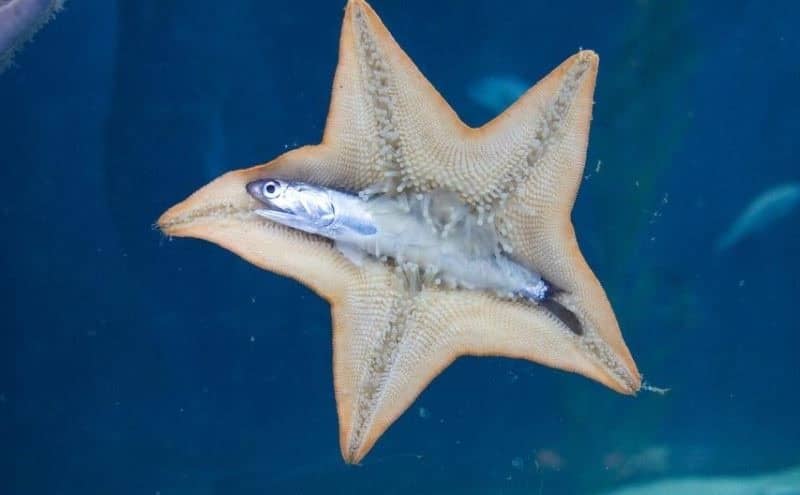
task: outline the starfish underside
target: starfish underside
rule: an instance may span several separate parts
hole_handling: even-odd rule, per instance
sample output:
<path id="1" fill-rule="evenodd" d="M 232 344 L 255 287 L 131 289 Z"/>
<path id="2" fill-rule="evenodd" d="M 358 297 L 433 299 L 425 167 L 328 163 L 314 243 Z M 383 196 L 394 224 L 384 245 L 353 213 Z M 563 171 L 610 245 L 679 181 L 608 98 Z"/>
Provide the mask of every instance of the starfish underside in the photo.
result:
<path id="1" fill-rule="evenodd" d="M 582 51 L 566 60 L 496 119 L 477 129 L 466 126 L 402 51 L 370 6 L 362 0 L 350 0 L 345 11 L 331 105 L 322 144 L 292 150 L 266 164 L 225 174 L 166 212 L 158 221 L 166 235 L 203 238 L 230 250 L 262 268 L 300 280 L 331 303 L 333 319 L 334 377 L 342 454 L 347 462 L 359 462 L 388 427 L 403 413 L 430 381 L 460 355 L 487 355 L 520 358 L 585 375 L 627 395 L 639 391 L 641 380 L 604 291 L 579 251 L 570 217 L 584 167 L 598 58 L 592 51 Z M 553 298 L 576 318 L 583 332 L 577 334 L 557 315 L 535 304 L 501 298 L 492 293 L 444 288 L 429 283 L 410 291 L 406 278 L 390 264 L 376 259 L 356 266 L 338 252 L 329 241 L 270 222 L 252 213 L 259 205 L 245 192 L 246 183 L 266 177 L 294 179 L 353 192 L 365 191 L 399 195 L 445 191 L 458 197 L 473 214 L 494 226 L 508 255 L 539 273 L 558 289 Z"/>

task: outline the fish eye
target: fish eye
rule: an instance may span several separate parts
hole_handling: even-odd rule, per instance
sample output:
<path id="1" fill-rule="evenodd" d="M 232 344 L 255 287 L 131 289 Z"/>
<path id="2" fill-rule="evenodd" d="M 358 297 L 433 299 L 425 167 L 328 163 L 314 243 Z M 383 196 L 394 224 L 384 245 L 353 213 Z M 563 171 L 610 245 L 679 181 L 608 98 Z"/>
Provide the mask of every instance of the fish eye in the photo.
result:
<path id="1" fill-rule="evenodd" d="M 274 180 L 270 180 L 265 182 L 262 188 L 262 192 L 264 196 L 268 199 L 272 199 L 277 197 L 280 193 L 281 185 L 278 181 Z"/>

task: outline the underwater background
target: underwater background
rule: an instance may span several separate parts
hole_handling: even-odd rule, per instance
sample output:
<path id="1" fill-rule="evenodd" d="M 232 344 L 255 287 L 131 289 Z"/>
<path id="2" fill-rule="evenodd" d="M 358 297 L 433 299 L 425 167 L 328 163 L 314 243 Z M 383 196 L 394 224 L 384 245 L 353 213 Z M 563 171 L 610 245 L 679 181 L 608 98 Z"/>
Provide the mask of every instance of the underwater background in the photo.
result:
<path id="1" fill-rule="evenodd" d="M 165 209 L 224 171 L 267 161 L 289 148 L 320 141 L 337 55 L 343 1 L 69 0 L 61 13 L 26 45 L 0 77 L 0 219 L 3 299 L 0 315 L 0 494 L 239 495 L 278 493 L 504 494 L 605 493 L 626 486 L 626 493 L 800 494 L 800 335 L 796 313 L 800 291 L 800 95 L 800 3 L 789 1 L 621 1 L 373 0 L 372 5 L 408 54 L 468 124 L 479 125 L 500 112 L 515 96 L 581 47 L 595 49 L 601 58 L 585 178 L 572 216 L 584 254 L 608 292 L 630 349 L 649 383 L 672 391 L 627 398 L 576 375 L 508 359 L 462 358 L 435 380 L 357 467 L 345 465 L 340 456 L 332 381 L 330 307 L 308 289 L 289 279 L 259 270 L 221 248 L 200 241 L 164 238 L 152 225 Z M 688 477 L 698 485 L 664 485 L 671 479 Z"/>

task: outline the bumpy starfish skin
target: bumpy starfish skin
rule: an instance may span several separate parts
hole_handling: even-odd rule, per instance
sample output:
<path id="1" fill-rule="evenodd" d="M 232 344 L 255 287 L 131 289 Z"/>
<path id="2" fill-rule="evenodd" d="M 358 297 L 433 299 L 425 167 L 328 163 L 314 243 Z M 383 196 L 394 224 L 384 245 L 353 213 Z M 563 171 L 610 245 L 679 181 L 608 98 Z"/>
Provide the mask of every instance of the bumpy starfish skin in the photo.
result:
<path id="1" fill-rule="evenodd" d="M 267 164 L 225 174 L 166 212 L 158 221 L 165 234 L 205 239 L 233 251 L 259 267 L 300 280 L 331 303 L 333 319 L 334 377 L 342 454 L 347 462 L 359 462 L 388 427 L 404 412 L 430 381 L 460 355 L 487 355 L 520 358 L 585 375 L 625 394 L 636 394 L 642 383 L 604 291 L 579 251 L 570 217 L 584 167 L 598 57 L 584 50 L 566 60 L 497 118 L 477 130 L 466 126 L 412 63 L 364 0 L 350 0 L 345 13 L 331 105 L 322 143 L 287 152 Z M 387 263 L 375 259 L 356 267 L 327 241 L 264 220 L 252 212 L 259 205 L 245 192 L 245 183 L 266 176 L 300 180 L 350 191 L 384 192 L 393 195 L 447 191 L 458 196 L 481 220 L 495 226 L 507 254 L 541 274 L 558 289 L 554 298 L 577 317 L 584 334 L 576 334 L 544 307 L 491 294 L 427 284 L 410 291 L 406 277 Z"/>

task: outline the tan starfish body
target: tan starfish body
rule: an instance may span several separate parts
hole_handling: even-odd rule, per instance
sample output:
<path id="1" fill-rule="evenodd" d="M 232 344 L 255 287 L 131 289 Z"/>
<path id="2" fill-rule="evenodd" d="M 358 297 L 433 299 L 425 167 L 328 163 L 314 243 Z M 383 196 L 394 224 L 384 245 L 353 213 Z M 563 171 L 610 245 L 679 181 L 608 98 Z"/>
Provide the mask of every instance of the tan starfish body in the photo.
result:
<path id="1" fill-rule="evenodd" d="M 497 118 L 476 130 L 465 125 L 402 51 L 370 6 L 364 0 L 350 0 L 345 13 L 331 104 L 322 144 L 292 150 L 266 164 L 224 174 L 164 213 L 157 223 L 167 235 L 203 238 L 232 251 L 261 268 L 295 278 L 331 303 L 333 317 L 334 381 L 343 458 L 349 463 L 359 462 L 388 427 L 409 407 L 426 385 L 460 355 L 519 357 L 584 375 L 625 394 L 635 394 L 641 388 L 641 378 L 625 344 L 605 292 L 580 253 L 570 217 L 584 167 L 598 58 L 594 52 L 582 51 L 566 60 Z M 529 302 L 504 299 L 492 293 L 444 288 L 431 283 L 411 292 L 402 273 L 377 258 L 356 266 L 338 252 L 329 241 L 264 220 L 252 212 L 259 205 L 245 192 L 246 183 L 266 177 L 295 179 L 348 191 L 387 191 L 391 194 L 424 194 L 442 190 L 456 195 L 475 215 L 493 224 L 511 256 L 541 274 L 559 290 L 553 298 L 576 317 L 583 333 L 572 331 L 557 314 Z"/>

